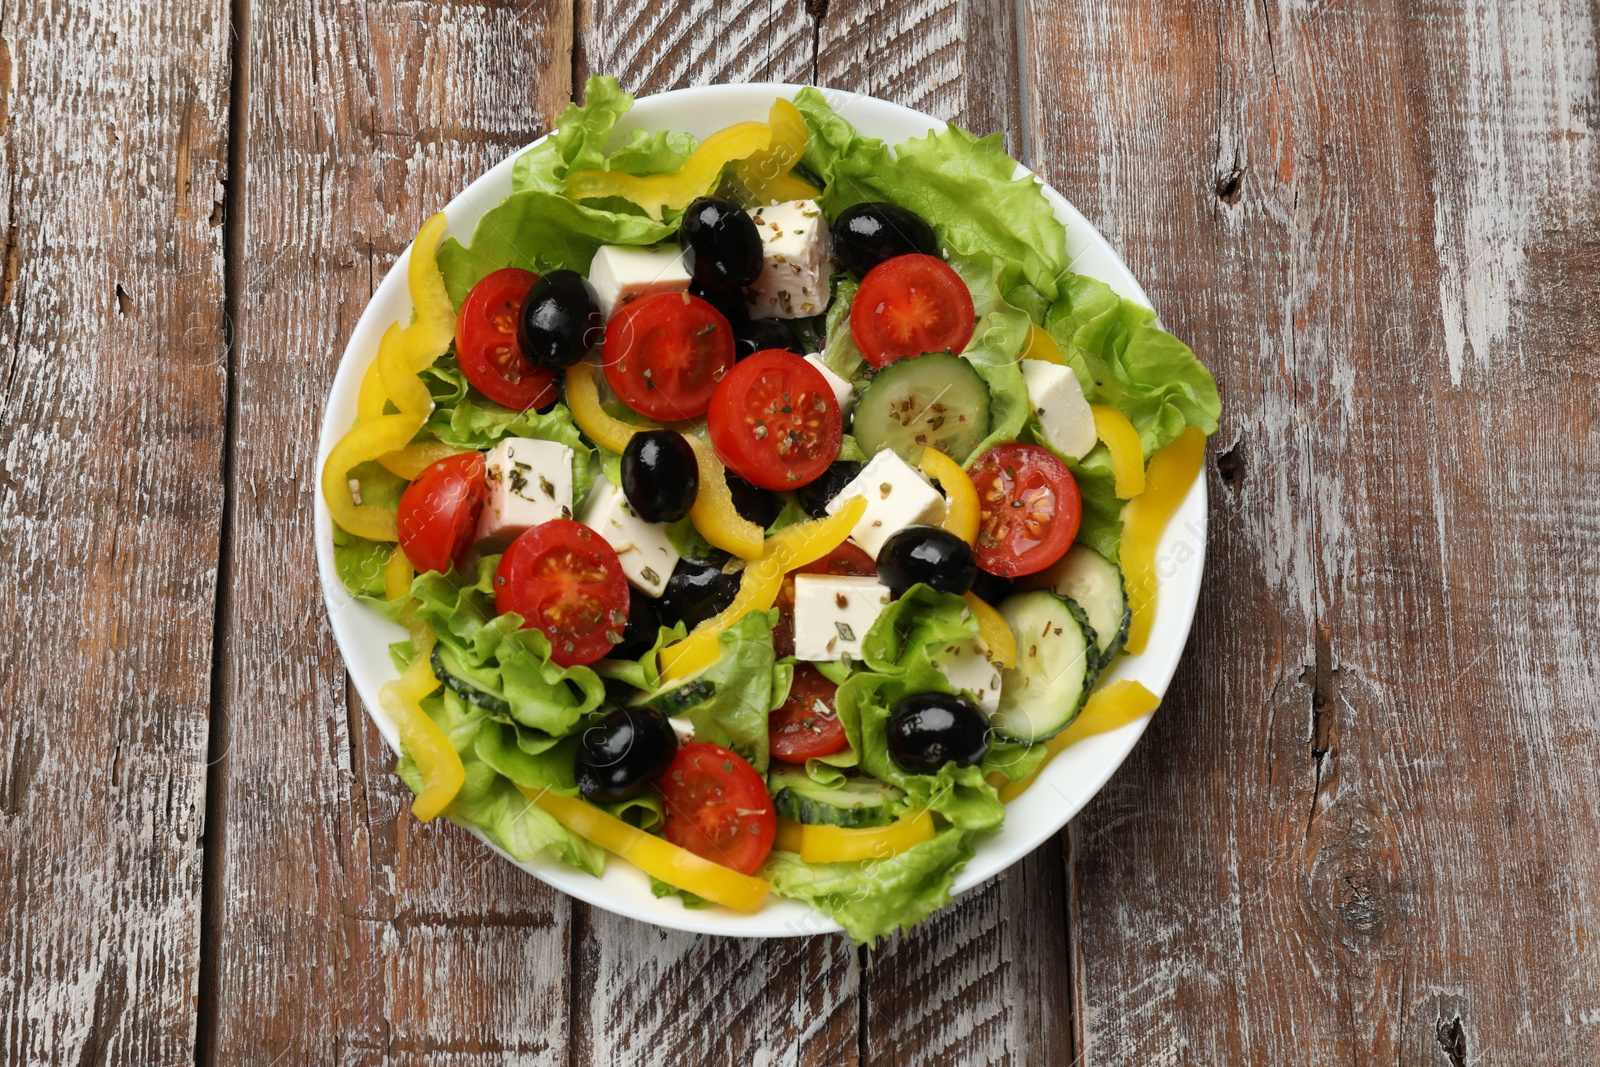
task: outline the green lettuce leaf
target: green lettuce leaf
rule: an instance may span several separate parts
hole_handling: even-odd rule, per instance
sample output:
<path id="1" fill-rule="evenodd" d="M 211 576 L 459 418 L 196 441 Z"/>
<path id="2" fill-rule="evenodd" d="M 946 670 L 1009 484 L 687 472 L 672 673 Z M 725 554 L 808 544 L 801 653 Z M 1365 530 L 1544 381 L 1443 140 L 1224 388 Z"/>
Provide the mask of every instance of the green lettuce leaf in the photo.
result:
<path id="1" fill-rule="evenodd" d="M 967 832 L 951 827 L 904 852 L 882 860 L 809 865 L 793 853 L 774 851 L 761 872 L 779 895 L 808 903 L 833 917 L 857 943 L 870 945 L 900 929 L 909 929 L 949 903 L 954 878 L 974 854 Z"/>
<path id="2" fill-rule="evenodd" d="M 1033 412 L 1020 366 L 1020 356 L 1033 325 L 1027 313 L 1008 302 L 1000 291 L 1006 267 L 994 256 L 980 253 L 972 255 L 952 254 L 949 263 L 962 277 L 973 297 L 976 320 L 973 338 L 962 354 L 983 379 L 990 392 L 990 432 L 970 454 L 974 460 L 995 445 L 1017 441 Z"/>
<path id="3" fill-rule="evenodd" d="M 450 238 L 441 247 L 437 258 L 451 298 L 458 308 L 475 284 L 493 270 L 514 266 L 541 274 L 560 268 L 587 273 L 596 249 L 605 244 L 648 245 L 665 241 L 676 230 L 676 222 L 657 223 L 632 205 L 617 201 L 574 202 L 562 194 L 569 172 L 604 168 L 641 175 L 679 170 L 698 144 L 687 133 L 636 130 L 624 145 L 608 155 L 604 149 L 619 119 L 631 109 L 633 97 L 622 91 L 613 77 L 594 77 L 586 84 L 584 105 L 571 104 L 558 120 L 555 133 L 517 159 L 513 172 L 513 194 L 482 217 L 475 229 L 469 248 Z"/>
<path id="4" fill-rule="evenodd" d="M 748 760 L 758 773 L 765 774 L 768 764 L 768 715 L 776 700 L 779 704 L 787 693 L 792 667 L 776 665 L 771 634 L 777 615 L 776 609 L 748 614 L 718 636 L 720 658 L 699 677 L 715 685 L 714 696 L 687 711 L 697 742 L 711 742 L 733 750 Z"/>
<path id="5" fill-rule="evenodd" d="M 1124 413 L 1140 434 L 1146 458 L 1178 436 L 1190 424 L 1210 435 L 1216 431 L 1221 404 L 1214 377 L 1187 345 L 1157 326 L 1154 311 L 1118 296 L 1100 281 L 1074 274 L 1066 279 L 1059 297 L 1048 310 L 1044 325 L 1061 347 L 1091 402 L 1113 405 Z"/>
<path id="6" fill-rule="evenodd" d="M 514 858 L 527 863 L 546 852 L 558 860 L 599 876 L 604 870 L 605 852 L 567 829 L 520 793 L 513 782 L 479 756 L 478 744 L 481 732 L 488 721 L 486 713 L 460 699 L 455 693 L 447 690 L 424 699 L 421 706 L 446 734 L 462 759 L 465 775 L 463 786 L 443 815 L 452 822 L 478 830 Z M 419 770 L 409 756 L 401 755 L 395 770 L 413 791 L 420 793 L 423 784 Z"/>
<path id="7" fill-rule="evenodd" d="M 522 618 L 515 614 L 495 615 L 493 578 L 500 559 L 497 554 L 479 560 L 475 580 L 469 581 L 457 572 L 445 576 L 433 571 L 415 578 L 411 592 L 418 602 L 415 616 L 430 626 L 440 643 L 452 650 L 460 670 L 479 688 L 508 702 L 511 721 L 555 739 L 570 734 L 584 714 L 600 706 L 605 696 L 604 681 L 587 666 L 561 667 L 550 660 L 549 640 L 538 629 L 522 628 Z"/>

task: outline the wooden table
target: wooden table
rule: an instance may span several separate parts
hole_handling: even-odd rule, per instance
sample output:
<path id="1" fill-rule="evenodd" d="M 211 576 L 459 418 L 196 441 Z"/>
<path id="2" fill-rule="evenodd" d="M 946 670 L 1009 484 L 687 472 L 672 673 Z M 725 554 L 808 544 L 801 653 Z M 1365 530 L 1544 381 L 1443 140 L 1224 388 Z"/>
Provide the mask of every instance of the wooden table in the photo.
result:
<path id="1" fill-rule="evenodd" d="M 1275 6 L 1183 0 L 734 0 L 307 3 L 303 0 L 0 1 L 0 381 L 0 904 L 0 1063 L 882 1064 L 1573 1064 L 1600 1061 L 1600 423 L 1600 102 L 1594 5 L 1564 0 L 1282 0 Z M 1005 140 L 1099 226 L 1220 380 L 1226 410 L 1208 462 L 1212 525 L 1205 595 L 1183 669 L 1144 742 L 1068 833 L 917 931 L 869 954 L 838 937 L 750 942 L 677 935 L 582 906 L 523 875 L 450 826 L 417 826 L 387 754 L 347 685 L 315 579 L 311 530 L 314 438 L 338 355 L 374 285 L 421 222 L 473 177 L 540 133 L 591 72 L 615 72 L 636 93 L 728 79 L 814 82 L 895 99 Z"/>

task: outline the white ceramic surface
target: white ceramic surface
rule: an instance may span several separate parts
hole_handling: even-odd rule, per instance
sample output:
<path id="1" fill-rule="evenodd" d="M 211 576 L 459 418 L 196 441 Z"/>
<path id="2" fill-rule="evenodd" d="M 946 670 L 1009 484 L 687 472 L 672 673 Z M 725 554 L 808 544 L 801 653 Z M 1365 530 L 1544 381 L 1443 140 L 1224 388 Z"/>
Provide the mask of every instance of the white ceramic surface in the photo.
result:
<path id="1" fill-rule="evenodd" d="M 990 879 L 1059 831 L 1107 781 L 1145 730 L 1148 718 L 1079 742 L 1051 761 L 1032 788 L 1010 805 L 1003 829 L 979 839 L 976 855 L 954 885 L 958 896 Z M 687 910 L 675 899 L 655 899 L 642 871 L 613 857 L 603 877 L 596 878 L 553 861 L 519 865 L 543 881 L 598 907 L 666 927 L 713 934 L 755 937 L 810 935 L 839 929 L 832 919 L 801 904 L 773 897 L 760 913 L 746 916 L 723 908 Z M 1146 652 L 1121 659 L 1109 677 L 1134 679 L 1163 695 L 1176 669 L 1189 632 L 1199 594 L 1205 545 L 1206 499 L 1204 478 L 1198 480 L 1167 529 L 1157 552 L 1161 583 L 1156 619 Z M 396 676 L 386 646 L 404 637 L 403 631 L 352 600 L 340 583 L 334 567 L 329 513 L 318 491 L 315 520 L 319 569 L 333 631 L 359 694 L 390 747 L 397 747 L 397 733 L 377 702 L 380 685 Z M 619 126 L 619 134 L 637 128 L 686 130 L 701 137 L 735 121 L 765 118 L 776 94 L 791 97 L 803 87 L 776 83 L 696 87 L 640 99 Z M 360 379 L 387 325 L 408 315 L 410 304 L 405 282 L 409 246 L 389 271 L 357 323 L 335 377 L 320 433 L 318 471 L 337 437 L 354 421 Z M 1105 281 L 1119 294 L 1148 305 L 1146 294 L 1102 236 L 1060 195 L 1046 185 L 1043 190 L 1066 228 L 1073 270 Z M 856 94 L 825 90 L 831 104 L 863 133 L 895 144 L 946 125 L 941 121 L 900 106 Z M 450 233 L 466 242 L 479 218 L 509 193 L 514 153 L 477 180 L 446 207 Z"/>

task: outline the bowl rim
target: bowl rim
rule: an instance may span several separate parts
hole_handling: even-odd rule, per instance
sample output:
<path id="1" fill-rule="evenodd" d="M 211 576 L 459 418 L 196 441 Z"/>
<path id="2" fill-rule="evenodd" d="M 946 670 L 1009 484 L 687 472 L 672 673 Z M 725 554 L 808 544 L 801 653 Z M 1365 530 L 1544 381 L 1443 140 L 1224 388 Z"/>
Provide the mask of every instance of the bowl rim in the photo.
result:
<path id="1" fill-rule="evenodd" d="M 334 563 L 331 516 L 320 491 L 320 472 L 329 452 L 353 416 L 355 394 L 382 330 L 410 307 L 404 279 L 412 245 L 408 243 L 374 290 L 350 334 L 331 383 L 320 428 L 313 496 L 318 568 L 330 625 L 352 683 L 387 745 L 398 754 L 398 734 L 377 700 L 379 686 L 396 676 L 386 646 L 405 637 L 403 630 L 353 599 L 340 583 Z M 1153 714 L 1078 742 L 1050 761 L 1028 792 L 1010 803 L 1004 828 L 977 836 L 976 854 L 956 879 L 951 893 L 955 899 L 989 881 L 1063 829 L 1116 772 L 1146 729 Z M 800 902 L 773 897 L 761 911 L 748 915 L 720 907 L 690 911 L 675 899 L 655 899 L 642 872 L 625 862 L 610 862 L 600 878 L 545 858 L 523 864 L 472 830 L 501 856 L 557 889 L 604 910 L 671 929 L 736 937 L 783 937 L 830 933 L 842 929 L 830 917 Z M 849 91 L 779 82 L 742 82 L 690 87 L 638 97 L 613 137 L 637 128 L 716 128 L 778 95 L 790 98 L 803 88 L 816 88 L 862 132 L 896 145 L 921 132 L 944 130 L 946 122 L 896 103 Z M 1157 548 L 1157 561 L 1175 561 L 1172 575 L 1162 574 L 1152 637 L 1144 653 L 1120 658 L 1105 678 L 1136 678 L 1164 699 L 1193 625 L 1204 568 L 1207 522 L 1207 482 L 1200 476 L 1172 518 Z M 1118 294 L 1151 307 L 1149 297 L 1100 231 L 1050 185 L 1039 178 L 1041 190 L 1068 231 L 1069 267 L 1108 283 Z M 547 138 L 548 134 L 504 156 L 446 204 L 447 234 L 467 239 L 483 214 L 507 195 L 515 159 Z M 684 122 L 651 117 L 680 110 L 687 103 L 695 110 Z M 1034 174 L 1019 162 L 1016 176 Z"/>

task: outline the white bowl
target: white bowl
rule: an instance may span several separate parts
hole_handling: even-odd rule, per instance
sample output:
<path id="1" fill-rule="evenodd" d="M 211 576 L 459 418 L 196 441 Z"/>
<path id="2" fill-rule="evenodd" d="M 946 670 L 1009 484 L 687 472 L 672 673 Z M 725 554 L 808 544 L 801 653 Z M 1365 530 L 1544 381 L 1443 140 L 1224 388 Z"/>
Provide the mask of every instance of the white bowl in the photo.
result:
<path id="1" fill-rule="evenodd" d="M 956 879 L 955 894 L 967 892 L 1015 863 L 1064 826 L 1108 780 L 1143 733 L 1149 717 L 1074 744 L 1051 761 L 1028 791 L 1010 804 L 1003 829 L 979 838 L 976 855 Z M 761 912 L 749 916 L 724 908 L 687 910 L 675 899 L 654 898 L 642 871 L 613 857 L 600 879 L 553 861 L 518 864 L 539 879 L 591 904 L 625 916 L 680 930 L 744 937 L 798 936 L 837 931 L 837 923 L 806 905 L 773 897 Z M 1109 677 L 1137 679 L 1155 693 L 1163 695 L 1175 671 L 1193 620 L 1202 575 L 1206 528 L 1206 489 L 1201 477 L 1181 505 L 1158 546 L 1160 597 L 1147 651 L 1119 660 Z M 404 631 L 351 599 L 334 570 L 330 516 L 319 490 L 315 495 L 317 558 L 332 628 L 358 692 L 387 743 L 398 752 L 398 734 L 377 701 L 380 685 L 396 676 L 386 646 L 404 638 Z M 622 133 L 637 128 L 686 130 L 700 137 L 739 120 L 765 120 L 775 96 L 792 97 L 802 86 L 779 84 L 739 84 L 689 88 L 640 99 L 618 127 Z M 387 325 L 408 315 L 410 304 L 405 278 L 409 245 L 387 274 L 358 321 L 335 377 L 322 426 L 317 465 L 319 471 L 336 439 L 354 422 L 360 380 Z M 1073 269 L 1106 282 L 1119 294 L 1148 305 L 1148 297 L 1112 248 L 1075 208 L 1047 185 L 1043 190 L 1067 230 L 1067 245 Z M 847 92 L 824 90 L 832 106 L 863 133 L 894 144 L 945 126 L 944 122 L 898 105 Z M 510 193 L 514 154 L 480 177 L 446 207 L 450 233 L 466 242 L 480 217 Z"/>

